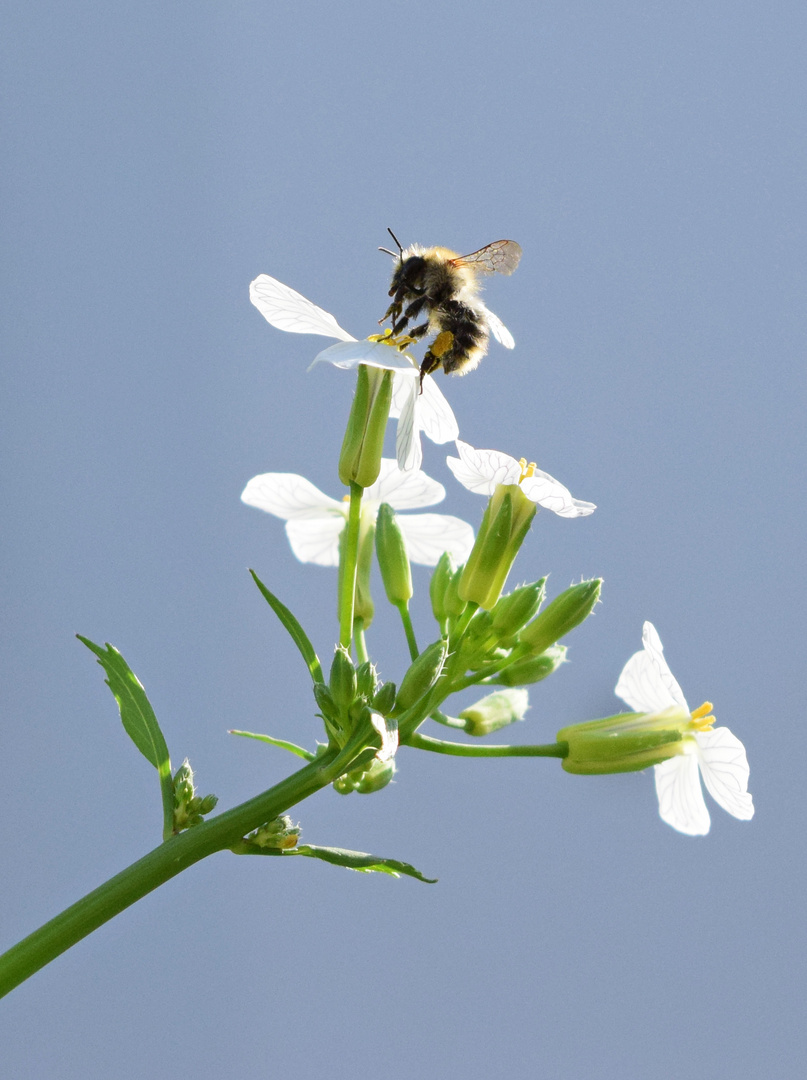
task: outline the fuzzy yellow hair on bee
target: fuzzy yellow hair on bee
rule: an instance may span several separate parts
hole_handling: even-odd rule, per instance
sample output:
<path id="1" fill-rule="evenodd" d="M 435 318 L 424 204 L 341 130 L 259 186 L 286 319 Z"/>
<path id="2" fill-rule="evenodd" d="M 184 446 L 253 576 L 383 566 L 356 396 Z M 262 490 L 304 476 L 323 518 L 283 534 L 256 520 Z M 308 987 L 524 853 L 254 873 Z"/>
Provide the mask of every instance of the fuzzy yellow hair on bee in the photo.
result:
<path id="1" fill-rule="evenodd" d="M 517 267 L 522 253 L 520 245 L 511 240 L 499 240 L 467 255 L 461 255 L 447 248 L 415 245 L 403 249 L 392 231 L 388 230 L 398 248 L 398 254 L 381 248 L 397 260 L 388 295 L 393 299 L 380 323 L 391 320 L 393 338 L 405 332 L 408 339 L 417 341 L 430 333 L 434 336 L 421 365 L 421 378 L 440 367 L 448 374 L 464 374 L 475 369 L 486 353 L 490 335 L 507 348 L 514 348 L 514 340 L 504 325 L 479 298 L 481 288 L 480 275 L 493 273 L 512 274 Z M 424 314 L 425 321 L 409 329 L 409 323 Z"/>

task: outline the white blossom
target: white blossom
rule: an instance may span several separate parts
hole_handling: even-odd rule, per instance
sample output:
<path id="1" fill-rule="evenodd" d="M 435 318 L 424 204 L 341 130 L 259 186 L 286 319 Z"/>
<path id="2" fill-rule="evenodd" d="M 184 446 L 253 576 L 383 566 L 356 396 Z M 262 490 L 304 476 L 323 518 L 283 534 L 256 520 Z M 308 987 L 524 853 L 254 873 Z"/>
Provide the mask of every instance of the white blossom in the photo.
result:
<path id="1" fill-rule="evenodd" d="M 436 444 L 455 440 L 459 432 L 455 416 L 431 375 L 424 376 L 421 390 L 419 368 L 412 356 L 378 339 L 357 340 L 337 323 L 335 318 L 289 287 L 267 275 L 261 274 L 250 284 L 250 300 L 272 326 L 287 332 L 314 334 L 338 339 L 338 344 L 325 349 L 316 356 L 312 364 L 327 362 L 343 370 L 350 370 L 361 364 L 394 371 L 391 416 L 398 418 L 396 452 L 399 469 L 407 471 L 419 469 L 422 462 L 420 431 Z"/>
<path id="2" fill-rule="evenodd" d="M 349 511 L 349 502 L 329 497 L 304 477 L 291 473 L 265 473 L 250 479 L 241 496 L 242 501 L 286 521 L 286 532 L 294 554 L 301 561 L 326 566 L 337 566 L 339 562 L 339 537 L 346 523 Z M 470 525 L 458 518 L 447 515 L 430 513 L 426 514 L 401 514 L 397 519 L 405 538 L 409 556 L 412 562 L 434 567 L 444 551 L 449 551 L 458 563 L 464 563 L 473 545 L 474 535 Z M 420 470 L 401 472 L 394 459 L 383 458 L 377 482 L 365 489 L 362 501 L 362 515 L 375 518 L 381 503 L 386 502 L 397 512 L 435 505 L 445 497 L 445 488 Z"/>
<path id="3" fill-rule="evenodd" d="M 458 439 L 456 445 L 460 458 L 448 457 L 447 463 L 457 480 L 470 491 L 490 497 L 498 485 L 518 485 L 528 499 L 562 517 L 589 516 L 596 508 L 594 504 L 575 499 L 564 485 L 523 458 L 519 460 L 499 451 L 487 449 L 477 449 Z"/>
<path id="4" fill-rule="evenodd" d="M 742 820 L 750 820 L 754 813 L 752 798 L 748 791 L 749 766 L 743 744 L 725 727 L 713 728 L 714 720 L 709 702 L 692 712 L 663 655 L 663 647 L 653 624 L 645 621 L 643 629 L 643 649 L 631 656 L 623 670 L 614 692 L 639 713 L 656 713 L 677 706 L 690 716 L 681 739 L 681 752 L 654 767 L 660 815 L 663 820 L 679 831 L 689 835 L 705 835 L 710 830 L 710 818 L 699 779 L 699 772 L 709 793 L 729 813 Z"/>

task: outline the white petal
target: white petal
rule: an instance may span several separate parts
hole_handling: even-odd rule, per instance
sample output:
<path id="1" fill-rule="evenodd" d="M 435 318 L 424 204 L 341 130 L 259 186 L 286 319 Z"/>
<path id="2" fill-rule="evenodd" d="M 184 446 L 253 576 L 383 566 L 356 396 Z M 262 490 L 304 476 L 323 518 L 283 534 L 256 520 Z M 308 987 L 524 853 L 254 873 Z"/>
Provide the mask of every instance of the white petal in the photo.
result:
<path id="1" fill-rule="evenodd" d="M 504 325 L 498 317 L 488 309 L 486 309 L 487 321 L 488 326 L 491 333 L 496 340 L 506 348 L 513 349 L 516 344 L 510 332 Z"/>
<path id="2" fill-rule="evenodd" d="M 286 285 L 263 273 L 250 283 L 250 300 L 270 324 L 281 330 L 298 333 L 306 333 L 338 338 L 344 341 L 353 340 L 351 335 L 341 328 L 332 315 L 326 312 Z"/>
<path id="3" fill-rule="evenodd" d="M 656 665 L 650 655 L 643 649 L 633 655 L 625 665 L 615 689 L 616 695 L 620 697 L 634 710 L 641 713 L 653 713 L 660 712 L 677 704 L 661 679 Z"/>
<path id="4" fill-rule="evenodd" d="M 710 819 L 701 788 L 698 770 L 698 757 L 696 753 L 686 753 L 674 757 L 654 767 L 656 790 L 659 802 L 659 812 L 662 819 L 677 830 L 688 835 L 706 835 L 710 828 Z"/>
<path id="5" fill-rule="evenodd" d="M 285 528 L 293 553 L 301 562 L 312 563 L 323 566 L 339 566 L 339 537 L 346 523 L 345 515 L 338 511 L 324 511 L 314 516 L 293 518 L 287 521 Z"/>
<path id="6" fill-rule="evenodd" d="M 393 400 L 395 399 L 396 389 L 400 389 L 399 398 L 399 416 L 396 437 L 396 455 L 399 469 L 406 472 L 419 469 L 422 462 L 422 452 L 419 428 L 416 425 L 416 410 L 419 394 L 418 380 L 407 377 L 395 377 L 393 385 Z"/>
<path id="7" fill-rule="evenodd" d="M 741 820 L 750 820 L 755 813 L 752 798 L 748 791 L 749 768 L 744 746 L 725 726 L 715 729 L 697 733 L 695 737 L 699 752 L 700 768 L 706 788 L 723 809 Z"/>
<path id="8" fill-rule="evenodd" d="M 652 622 L 646 621 L 643 625 L 643 643 L 645 650 L 651 658 L 656 667 L 661 681 L 667 690 L 673 703 L 681 706 L 690 711 L 680 686 L 672 674 L 663 655 L 663 646 Z"/>
<path id="9" fill-rule="evenodd" d="M 447 457 L 447 464 L 459 482 L 469 490 L 490 497 L 498 484 L 513 484 L 518 482 L 521 470 L 520 463 L 510 456 L 494 450 L 479 450 L 458 439 L 456 445 L 461 458 Z"/>
<path id="10" fill-rule="evenodd" d="M 381 746 L 375 756 L 381 762 L 389 761 L 395 756 L 399 744 L 397 720 L 385 717 L 378 713 L 372 712 L 371 717 L 371 723 L 381 737 Z"/>
<path id="11" fill-rule="evenodd" d="M 548 474 L 540 470 L 536 470 L 533 475 L 522 480 L 521 485 L 522 490 L 527 497 L 538 504 L 560 516 L 570 518 L 587 515 L 593 512 L 597 507 L 593 504 L 574 499 L 566 487 Z"/>
<path id="12" fill-rule="evenodd" d="M 397 511 L 431 506 L 442 501 L 445 497 L 445 487 L 419 470 L 403 472 L 398 468 L 397 460 L 384 458 L 381 462 L 381 468 L 378 480 L 365 491 L 365 499 L 388 503 Z"/>
<path id="13" fill-rule="evenodd" d="M 405 537 L 409 557 L 412 562 L 429 566 L 435 566 L 442 554 L 447 551 L 451 553 L 457 563 L 462 565 L 467 559 L 474 542 L 474 532 L 470 525 L 458 518 L 448 515 L 432 514 L 404 515 L 397 519 Z"/>
<path id="14" fill-rule="evenodd" d="M 393 371 L 412 371 L 412 365 L 405 355 L 391 347 L 374 341 L 349 339 L 329 347 L 317 354 L 310 367 L 314 367 L 318 363 L 327 362 L 342 370 L 351 370 L 360 364 Z"/>
<path id="15" fill-rule="evenodd" d="M 343 504 L 325 494 L 304 477 L 297 474 L 279 473 L 267 473 L 258 475 L 250 480 L 242 493 L 241 500 L 248 505 L 258 508 L 281 518 L 286 519 L 318 509 L 341 509 Z"/>
<path id="16" fill-rule="evenodd" d="M 442 444 L 456 440 L 459 434 L 459 428 L 453 412 L 445 397 L 432 376 L 426 375 L 423 380 L 422 389 L 417 405 L 417 423 L 424 434 L 434 443 Z"/>

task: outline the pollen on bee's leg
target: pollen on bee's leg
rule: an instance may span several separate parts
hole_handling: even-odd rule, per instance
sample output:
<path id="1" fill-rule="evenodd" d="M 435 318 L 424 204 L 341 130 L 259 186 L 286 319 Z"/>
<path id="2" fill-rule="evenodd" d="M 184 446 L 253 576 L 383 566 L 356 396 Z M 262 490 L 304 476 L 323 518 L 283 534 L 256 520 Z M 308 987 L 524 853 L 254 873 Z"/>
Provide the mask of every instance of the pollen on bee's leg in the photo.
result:
<path id="1" fill-rule="evenodd" d="M 454 340 L 454 334 L 450 331 L 442 331 L 435 339 L 431 346 L 429 351 L 437 358 L 441 358 L 452 348 Z"/>

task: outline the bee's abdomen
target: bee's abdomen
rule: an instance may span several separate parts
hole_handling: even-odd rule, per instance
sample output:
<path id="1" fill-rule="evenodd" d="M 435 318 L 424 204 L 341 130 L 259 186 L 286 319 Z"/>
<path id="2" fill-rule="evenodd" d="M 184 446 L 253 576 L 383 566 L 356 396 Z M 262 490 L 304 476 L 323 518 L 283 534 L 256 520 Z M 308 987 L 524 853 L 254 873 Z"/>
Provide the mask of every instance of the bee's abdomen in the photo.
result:
<path id="1" fill-rule="evenodd" d="M 453 335 L 452 347 L 445 355 L 442 361 L 444 370 L 448 373 L 455 372 L 459 373 L 473 368 L 485 354 L 489 335 L 483 316 L 468 305 L 456 300 L 450 300 L 441 307 L 439 320 L 441 330 L 448 331 Z"/>

